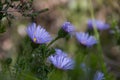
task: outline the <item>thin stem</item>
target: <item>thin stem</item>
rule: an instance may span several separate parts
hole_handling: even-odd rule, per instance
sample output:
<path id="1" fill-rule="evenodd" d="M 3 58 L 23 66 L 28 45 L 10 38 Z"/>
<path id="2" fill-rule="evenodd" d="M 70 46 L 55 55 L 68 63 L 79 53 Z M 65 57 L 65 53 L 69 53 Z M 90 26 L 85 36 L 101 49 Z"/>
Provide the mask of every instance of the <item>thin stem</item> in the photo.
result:
<path id="1" fill-rule="evenodd" d="M 35 80 L 39 80 L 39 79 L 33 76 L 26 74 L 22 72 L 21 74 L 29 79 Z"/>
<path id="2" fill-rule="evenodd" d="M 61 37 L 57 37 L 49 43 L 47 47 L 48 47 L 52 44 Z"/>
<path id="3" fill-rule="evenodd" d="M 89 0 L 90 4 L 90 11 L 93 22 L 93 27 L 95 34 L 96 37 L 98 41 L 97 47 L 99 54 L 98 52 L 98 56 L 100 60 L 101 67 L 103 72 L 106 73 L 107 71 L 106 72 L 106 67 L 104 63 L 104 58 L 102 52 L 103 54 L 100 42 L 99 34 L 97 30 L 94 18 L 94 12 L 92 4 L 92 0 Z"/>
<path id="4" fill-rule="evenodd" d="M 7 12 L 20 12 L 16 10 L 17 11 L 13 10 L 14 11 L 10 10 L 8 11 L 2 10 L 1 9 L 0 13 Z"/>
<path id="5" fill-rule="evenodd" d="M 11 79 L 12 78 L 12 74 L 10 68 L 8 66 L 8 70 L 10 74 Z"/>

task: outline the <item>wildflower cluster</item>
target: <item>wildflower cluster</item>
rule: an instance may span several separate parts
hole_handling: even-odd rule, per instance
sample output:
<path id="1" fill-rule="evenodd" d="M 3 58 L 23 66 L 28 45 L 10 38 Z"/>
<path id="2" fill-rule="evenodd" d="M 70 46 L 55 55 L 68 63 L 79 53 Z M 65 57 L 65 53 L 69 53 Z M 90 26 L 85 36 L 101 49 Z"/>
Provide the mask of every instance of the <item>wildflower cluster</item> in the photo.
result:
<path id="1" fill-rule="evenodd" d="M 44 59 L 41 60 L 43 60 L 43 65 L 45 65 L 47 64 L 44 64 L 44 61 L 48 60 L 46 61 L 48 62 L 54 66 L 59 70 L 67 71 L 70 70 L 74 70 L 72 71 L 76 70 L 75 68 L 79 69 L 80 68 L 82 69 L 84 67 L 79 67 L 79 68 L 77 67 L 76 66 L 81 63 L 79 60 L 76 62 L 77 59 L 74 59 L 79 57 L 80 56 L 76 56 L 75 58 L 69 56 L 69 54 L 64 52 L 60 49 L 53 48 L 52 47 L 53 51 L 51 54 L 49 51 L 51 51 L 51 47 L 50 47 L 52 43 L 53 43 L 57 40 L 61 38 L 65 38 L 68 35 L 75 36 L 79 44 L 80 45 L 87 48 L 93 47 L 94 45 L 98 43 L 98 42 L 94 35 L 91 35 L 87 32 L 76 32 L 75 28 L 70 22 L 67 22 L 63 23 L 63 24 L 61 28 L 58 32 L 58 34 L 56 38 L 54 40 L 51 36 L 44 28 L 39 25 L 38 25 L 35 23 L 33 23 L 29 25 L 28 26 L 26 30 L 27 33 L 30 38 L 31 38 L 32 42 L 33 42 L 40 45 L 40 46 L 45 44 L 46 48 L 42 51 L 45 52 L 44 55 Z M 96 21 L 96 23 L 95 21 L 98 30 L 101 30 L 108 29 L 108 25 L 103 23 L 103 22 Z M 104 78 L 104 74 L 100 72 L 96 72 L 98 73 L 95 73 L 94 80 L 103 80 Z M 89 20 L 88 23 L 88 30 L 91 27 L 93 27 L 93 24 L 91 20 Z M 90 67 L 89 70 L 84 69 L 85 72 L 88 73 L 92 70 L 91 69 Z M 82 54 L 86 56 L 88 56 L 84 54 L 84 51 Z M 47 49 L 48 52 L 46 52 Z M 87 75 L 89 74 L 84 74 Z"/>
<path id="2" fill-rule="evenodd" d="M 54 38 L 43 26 L 35 24 L 34 20 L 37 15 L 43 12 L 48 10 L 47 8 L 39 11 L 36 11 L 36 9 L 33 9 L 32 4 L 33 0 L 27 0 L 29 1 L 23 0 L 1 0 L 0 3 L 0 33 L 1 33 L 5 32 L 5 28 L 3 24 L 3 19 L 5 16 L 9 24 L 11 22 L 10 18 L 15 19 L 15 15 L 10 13 L 15 12 L 16 12 L 20 14 L 25 17 L 29 17 L 32 19 L 33 23 L 29 24 L 26 28 L 26 32 L 28 36 L 25 36 L 22 40 L 21 45 L 18 46 L 19 50 L 17 59 L 16 60 L 12 60 L 12 58 L 7 58 L 4 60 L 0 60 L 0 80 L 9 80 L 8 77 L 11 80 L 112 80 L 107 70 L 106 65 L 104 62 L 104 59 L 102 49 L 100 43 L 102 43 L 102 39 L 101 37 L 102 32 L 106 31 L 106 34 L 108 30 L 111 36 L 112 34 L 116 40 L 115 44 L 120 45 L 120 30 L 118 25 L 116 26 L 112 29 L 110 25 L 107 23 L 101 20 L 95 19 L 89 19 L 86 24 L 87 24 L 87 30 L 82 32 L 80 32 L 76 31 L 75 27 L 72 23 L 67 21 L 62 24 L 60 29 L 59 29 L 57 34 Z M 68 53 L 62 50 L 62 48 L 58 45 L 57 47 L 53 46 L 52 46 L 54 42 L 60 39 L 67 39 L 64 45 L 66 49 L 70 46 L 72 45 L 70 41 L 70 44 L 67 38 L 69 37 L 74 39 L 75 44 L 74 49 L 74 53 Z M 0 55 L 0 58 L 5 57 Z M 6 43 L 2 43 L 5 44 L 6 46 Z M 11 64 L 12 62 L 13 61 L 13 64 Z M 18 3 L 13 3 L 16 2 Z M 4 77 L 5 74 L 5 79 Z"/>

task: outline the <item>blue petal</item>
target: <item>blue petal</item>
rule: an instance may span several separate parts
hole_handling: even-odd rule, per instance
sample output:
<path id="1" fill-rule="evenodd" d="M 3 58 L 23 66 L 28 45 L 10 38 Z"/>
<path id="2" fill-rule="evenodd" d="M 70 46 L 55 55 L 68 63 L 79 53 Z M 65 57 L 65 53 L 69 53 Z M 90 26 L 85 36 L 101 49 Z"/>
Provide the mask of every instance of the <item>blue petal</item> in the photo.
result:
<path id="1" fill-rule="evenodd" d="M 97 43 L 97 41 L 94 36 L 89 36 L 89 34 L 87 33 L 81 32 L 77 32 L 76 35 L 77 40 L 82 44 L 89 47 L 92 46 Z"/>
<path id="2" fill-rule="evenodd" d="M 100 30 L 105 30 L 110 28 L 109 24 L 107 24 L 100 20 L 94 20 L 94 21 L 91 19 L 89 19 L 87 25 L 88 23 L 88 28 L 91 29 L 93 29 L 93 22 L 94 22 L 97 29 Z"/>
<path id="3" fill-rule="evenodd" d="M 69 22 L 65 22 L 62 26 L 63 30 L 69 33 L 73 33 L 75 31 L 75 27 Z"/>
<path id="4" fill-rule="evenodd" d="M 104 80 L 104 74 L 102 72 L 98 71 L 97 71 L 94 77 L 94 80 Z"/>
<path id="5" fill-rule="evenodd" d="M 33 40 L 34 36 L 34 33 L 36 29 L 36 25 L 37 24 L 33 23 L 29 25 L 26 30 L 29 37 Z"/>
<path id="6" fill-rule="evenodd" d="M 53 55 L 49 56 L 49 59 L 52 64 L 56 67 L 60 69 L 66 70 L 71 69 L 73 69 L 74 65 L 74 61 L 69 57 L 68 58 L 67 54 L 58 49 L 56 49 L 56 53 Z M 59 53 L 58 54 L 58 52 L 59 52 Z"/>
<path id="7" fill-rule="evenodd" d="M 43 28 L 39 25 L 36 27 L 36 24 L 34 23 L 30 25 L 29 25 L 27 29 L 27 32 L 30 38 L 36 43 L 40 44 L 50 42 L 52 39 L 49 33 Z"/>

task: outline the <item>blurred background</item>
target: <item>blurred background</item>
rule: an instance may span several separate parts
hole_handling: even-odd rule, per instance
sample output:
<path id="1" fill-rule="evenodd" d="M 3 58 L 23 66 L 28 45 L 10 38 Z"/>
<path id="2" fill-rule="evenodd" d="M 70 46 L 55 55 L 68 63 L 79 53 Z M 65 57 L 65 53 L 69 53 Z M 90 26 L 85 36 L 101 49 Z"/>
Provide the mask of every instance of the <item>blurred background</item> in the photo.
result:
<path id="1" fill-rule="evenodd" d="M 75 27 L 77 32 L 78 31 L 86 31 L 87 29 L 87 20 L 90 19 L 91 19 L 91 12 L 90 14 L 91 9 L 90 4 L 91 6 L 90 0 L 33 0 L 32 5 L 30 6 L 32 9 L 31 11 L 27 11 L 24 13 L 30 13 L 34 11 L 37 11 L 48 8 L 48 11 L 46 11 L 42 13 L 37 15 L 33 20 L 29 17 L 22 16 L 22 14 L 16 9 L 10 7 L 9 9 L 8 7 L 8 14 L 14 16 L 14 19 L 10 17 L 8 19 L 10 20 L 8 21 L 6 17 L 3 17 L 1 21 L 2 21 L 2 27 L 3 25 L 6 29 L 6 31 L 5 32 L 0 34 L 0 60 L 4 59 L 8 57 L 12 57 L 13 61 L 12 63 L 13 65 L 17 57 L 19 49 L 19 47 L 22 43 L 22 42 L 27 35 L 25 30 L 29 23 L 33 22 L 33 21 L 42 26 L 49 32 L 50 32 L 53 37 L 55 37 L 58 31 L 62 25 L 65 21 L 70 21 Z M 94 11 L 94 15 L 95 19 L 98 19 L 109 24 L 111 28 L 108 30 L 104 31 L 100 33 L 100 37 L 102 45 L 102 47 L 104 55 L 104 59 L 106 63 L 108 70 L 108 71 L 112 72 L 115 77 L 119 80 L 120 80 L 120 41 L 116 39 L 116 38 L 113 33 L 112 35 L 110 32 L 112 29 L 117 27 L 118 33 L 120 33 L 120 1 L 118 0 L 91 0 L 92 2 L 92 7 Z M 59 47 L 70 53 L 74 53 L 75 50 L 77 46 L 73 43 L 77 42 L 73 38 L 72 39 L 68 41 L 66 40 L 62 40 L 62 39 L 56 42 L 53 46 Z M 29 0 L 16 0 L 11 4 L 17 5 L 20 3 L 22 3 L 26 5 Z M 3 2 L 5 1 L 3 0 L 2 0 Z M 9 24 L 10 21 L 10 26 Z"/>

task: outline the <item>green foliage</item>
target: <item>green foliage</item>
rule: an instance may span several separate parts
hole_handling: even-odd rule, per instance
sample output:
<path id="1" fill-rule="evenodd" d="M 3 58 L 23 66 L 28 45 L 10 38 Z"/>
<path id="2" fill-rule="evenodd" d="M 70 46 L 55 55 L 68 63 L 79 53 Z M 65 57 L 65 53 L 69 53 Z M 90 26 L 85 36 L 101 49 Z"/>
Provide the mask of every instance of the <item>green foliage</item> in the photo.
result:
<path id="1" fill-rule="evenodd" d="M 16 18 L 15 17 L 14 15 L 9 13 L 10 12 L 20 12 L 18 13 L 22 14 L 22 16 L 26 17 L 30 17 L 33 22 L 35 18 L 36 17 L 40 14 L 44 12 L 48 11 L 48 8 L 43 9 L 38 11 L 33 11 L 33 7 L 31 7 L 32 5 L 33 0 L 28 1 L 24 1 L 24 0 L 23 1 L 21 0 L 21 2 L 19 4 L 15 5 L 14 6 L 14 1 L 20 1 L 18 0 L 6 0 L 4 1 L 0 1 L 0 33 L 2 33 L 6 31 L 6 28 L 3 23 L 2 20 L 4 17 L 7 18 L 8 23 L 6 24 L 9 24 L 10 27 L 12 22 L 11 20 Z M 10 11 L 9 8 L 15 9 L 15 11 Z M 30 12 L 32 13 L 29 13 Z"/>
<path id="2" fill-rule="evenodd" d="M 57 80 L 55 79 L 60 80 L 71 80 L 68 78 L 67 71 L 64 71 L 55 69 L 54 71 L 53 69 L 53 71 L 49 73 L 48 78 L 48 80 Z"/>
<path id="3" fill-rule="evenodd" d="M 18 47 L 17 58 L 15 64 L 11 65 L 12 61 L 12 58 L 9 57 L 3 60 L 1 60 L 1 68 L 2 70 L 0 72 L 0 80 L 93 80 L 96 71 L 100 71 L 104 73 L 104 80 L 115 80 L 114 76 L 110 73 L 108 71 L 106 67 L 104 60 L 102 47 L 103 48 L 105 44 L 104 43 L 109 42 L 106 44 L 110 44 L 108 43 L 112 41 L 108 41 L 109 38 L 104 35 L 105 37 L 103 38 L 102 32 L 96 30 L 96 29 L 92 31 L 87 31 L 88 33 L 96 35 L 99 41 L 98 40 L 98 44 L 91 48 L 82 45 L 78 43 L 75 44 L 75 46 L 77 46 L 73 55 L 75 62 L 75 66 L 73 70 L 61 70 L 56 68 L 52 65 L 49 64 L 48 58 L 50 55 L 55 53 L 55 49 L 54 47 L 50 47 L 52 44 L 53 43 L 59 39 L 64 38 L 66 39 L 66 42 L 69 41 L 70 37 L 70 35 L 66 32 L 61 29 L 58 32 L 57 37 L 54 39 L 48 44 L 37 44 L 31 41 L 29 37 L 26 37 L 21 40 Z M 28 1 L 30 2 L 25 2 L 21 3 L 16 6 L 12 4 L 13 2 L 14 1 L 18 1 L 20 0 L 6 0 L 2 3 L 0 0 L 0 33 L 2 33 L 6 31 L 6 27 L 4 25 L 2 21 L 2 20 L 5 16 L 11 24 L 11 19 L 14 19 L 15 16 L 7 13 L 8 8 L 15 8 L 25 17 L 29 17 L 34 21 L 35 18 L 40 14 L 46 11 L 48 11 L 48 8 L 38 11 L 34 11 L 31 13 L 27 13 L 31 11 L 32 11 L 32 2 L 33 0 Z M 120 45 L 120 32 L 118 31 L 119 27 L 116 30 L 116 26 L 118 26 L 118 22 L 113 20 L 111 24 L 111 30 L 115 30 L 113 31 L 116 33 L 112 34 L 112 40 L 117 44 L 115 45 Z M 72 20 L 78 18 L 78 14 L 82 12 L 82 8 L 81 10 L 78 5 L 77 8 L 70 14 L 76 14 L 76 17 L 72 16 L 72 18 L 71 19 L 69 15 L 70 20 Z M 91 10 L 92 17 L 94 18 L 93 11 Z M 83 66 L 82 68 L 81 64 L 85 64 L 84 68 Z M 69 43 L 68 47 L 70 45 Z M 103 47 L 102 44 L 104 44 Z M 10 17 L 10 21 L 9 19 Z"/>
<path id="4" fill-rule="evenodd" d="M 2 25 L 2 23 L 0 23 L 0 33 L 4 33 L 6 30 L 5 26 Z"/>
<path id="5" fill-rule="evenodd" d="M 54 49 L 50 48 L 49 50 L 45 44 L 40 45 L 36 44 L 35 44 L 27 37 L 23 43 L 20 47 L 22 47 L 19 49 L 21 49 L 17 59 L 17 62 L 15 67 L 16 71 L 16 75 L 17 73 L 19 77 L 20 74 L 18 73 L 28 72 L 32 73 L 34 76 L 41 80 L 46 80 L 47 78 L 48 71 L 49 73 L 52 69 L 51 67 L 46 64 L 47 58 L 49 55 L 54 53 Z M 28 74 L 24 74 L 26 75 L 30 76 Z"/>

